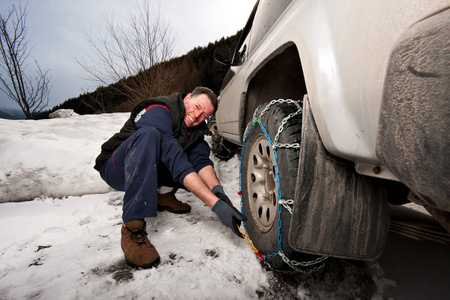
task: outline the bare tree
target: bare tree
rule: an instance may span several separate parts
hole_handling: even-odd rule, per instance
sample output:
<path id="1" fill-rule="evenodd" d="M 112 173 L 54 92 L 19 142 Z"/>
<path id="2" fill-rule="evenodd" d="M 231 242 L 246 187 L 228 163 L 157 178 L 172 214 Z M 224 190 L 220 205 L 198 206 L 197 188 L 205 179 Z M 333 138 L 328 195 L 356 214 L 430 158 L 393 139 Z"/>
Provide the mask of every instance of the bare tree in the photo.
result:
<path id="1" fill-rule="evenodd" d="M 94 37 L 91 31 L 84 31 L 84 38 L 93 54 L 84 59 L 74 58 L 77 62 L 87 73 L 86 79 L 94 81 L 102 85 L 108 85 L 112 83 L 117 83 L 112 86 L 116 92 L 126 96 L 134 102 L 139 102 L 164 89 L 170 69 L 162 67 L 161 63 L 171 58 L 173 47 L 173 39 L 169 25 L 163 19 L 160 5 L 147 0 L 136 5 L 135 13 L 123 24 L 118 24 L 112 19 L 106 19 L 107 27 L 107 34 L 102 37 Z"/>
<path id="2" fill-rule="evenodd" d="M 35 77 L 25 75 L 26 63 L 30 56 L 30 51 L 28 48 L 28 40 L 26 39 L 27 29 L 26 25 L 27 7 L 23 8 L 20 4 L 18 8 L 13 4 L 6 15 L 0 14 L 0 44 L 1 58 L 0 63 L 1 67 L 7 74 L 0 74 L 0 79 L 1 83 L 0 88 L 8 97 L 16 102 L 21 108 L 27 119 L 31 118 L 37 113 L 42 111 L 48 104 L 50 91 L 51 87 L 49 86 L 50 80 L 48 76 L 48 70 L 43 73 L 36 60 L 34 60 L 37 68 L 37 73 Z"/>

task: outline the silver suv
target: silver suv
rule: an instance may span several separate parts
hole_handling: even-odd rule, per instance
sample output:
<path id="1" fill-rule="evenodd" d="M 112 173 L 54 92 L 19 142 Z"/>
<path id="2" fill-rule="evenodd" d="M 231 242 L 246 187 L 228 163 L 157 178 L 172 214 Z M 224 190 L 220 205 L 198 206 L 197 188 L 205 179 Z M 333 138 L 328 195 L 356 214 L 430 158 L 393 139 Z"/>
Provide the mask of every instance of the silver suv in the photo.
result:
<path id="1" fill-rule="evenodd" d="M 216 116 L 217 134 L 242 148 L 240 175 L 243 210 L 248 219 L 245 226 L 258 255 L 274 268 L 314 269 L 328 256 L 356 259 L 375 259 L 381 254 L 391 225 L 404 233 L 408 230 L 403 219 L 391 219 L 391 211 L 410 201 L 421 204 L 449 231 L 450 193 L 450 101 L 450 0 L 343 1 L 325 0 L 261 0 L 256 3 L 234 51 L 223 47 L 216 49 L 215 59 L 229 67 L 219 98 L 220 102 Z M 433 234 L 449 241 L 449 233 L 438 226 Z"/>

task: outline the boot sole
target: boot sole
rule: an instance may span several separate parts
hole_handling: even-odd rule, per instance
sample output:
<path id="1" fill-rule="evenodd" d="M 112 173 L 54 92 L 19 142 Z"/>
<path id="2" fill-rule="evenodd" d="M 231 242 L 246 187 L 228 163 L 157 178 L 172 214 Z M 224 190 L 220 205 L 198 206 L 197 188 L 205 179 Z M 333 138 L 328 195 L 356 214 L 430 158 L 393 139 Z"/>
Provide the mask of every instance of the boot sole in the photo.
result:
<path id="1" fill-rule="evenodd" d="M 125 258 L 125 260 L 128 266 L 129 266 L 136 269 L 146 269 L 158 266 L 160 262 L 160 258 L 159 256 L 156 260 L 150 263 L 142 265 L 138 265 L 133 263 Z M 121 248 L 123 252 L 123 246 L 121 242 Z"/>
<path id="2" fill-rule="evenodd" d="M 190 208 L 186 210 L 176 210 L 169 206 L 164 206 L 158 205 L 157 211 L 162 211 L 166 210 L 172 213 L 177 214 L 185 214 L 190 212 L 191 210 L 191 208 Z"/>
<path id="3" fill-rule="evenodd" d="M 125 259 L 126 262 L 128 266 L 129 266 L 136 269 L 146 269 L 159 266 L 160 261 L 160 257 L 158 257 L 154 262 L 147 264 L 141 265 L 137 265 Z"/>

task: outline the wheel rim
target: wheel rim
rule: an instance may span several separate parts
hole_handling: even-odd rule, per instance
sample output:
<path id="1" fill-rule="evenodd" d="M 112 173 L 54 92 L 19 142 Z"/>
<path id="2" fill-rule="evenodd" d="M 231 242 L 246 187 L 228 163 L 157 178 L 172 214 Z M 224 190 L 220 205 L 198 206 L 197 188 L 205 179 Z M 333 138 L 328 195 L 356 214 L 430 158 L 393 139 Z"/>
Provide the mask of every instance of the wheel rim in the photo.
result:
<path id="1" fill-rule="evenodd" d="M 262 232 L 268 232 L 273 226 L 278 217 L 277 212 L 278 203 L 276 177 L 275 172 L 275 162 L 273 156 L 272 147 L 262 132 L 256 136 L 254 141 L 250 147 L 249 158 L 247 162 L 248 166 L 247 178 L 248 186 L 248 202 L 252 217 L 257 228 Z"/>

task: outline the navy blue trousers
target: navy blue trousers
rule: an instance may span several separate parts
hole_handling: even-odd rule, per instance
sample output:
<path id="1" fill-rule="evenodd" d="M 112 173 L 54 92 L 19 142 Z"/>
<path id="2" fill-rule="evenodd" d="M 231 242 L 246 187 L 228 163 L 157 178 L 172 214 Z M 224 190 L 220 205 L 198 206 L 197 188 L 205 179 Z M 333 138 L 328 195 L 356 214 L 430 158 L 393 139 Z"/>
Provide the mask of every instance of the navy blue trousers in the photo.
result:
<path id="1" fill-rule="evenodd" d="M 157 190 L 159 186 L 180 186 L 173 182 L 172 177 L 168 171 L 164 166 L 160 166 L 160 153 L 161 135 L 159 131 L 151 127 L 144 127 L 137 131 L 123 142 L 101 168 L 100 175 L 106 183 L 116 190 L 125 192 L 123 203 L 123 214 L 122 218 L 124 222 L 151 217 L 157 216 Z M 159 179 L 157 174 L 161 172 Z"/>

